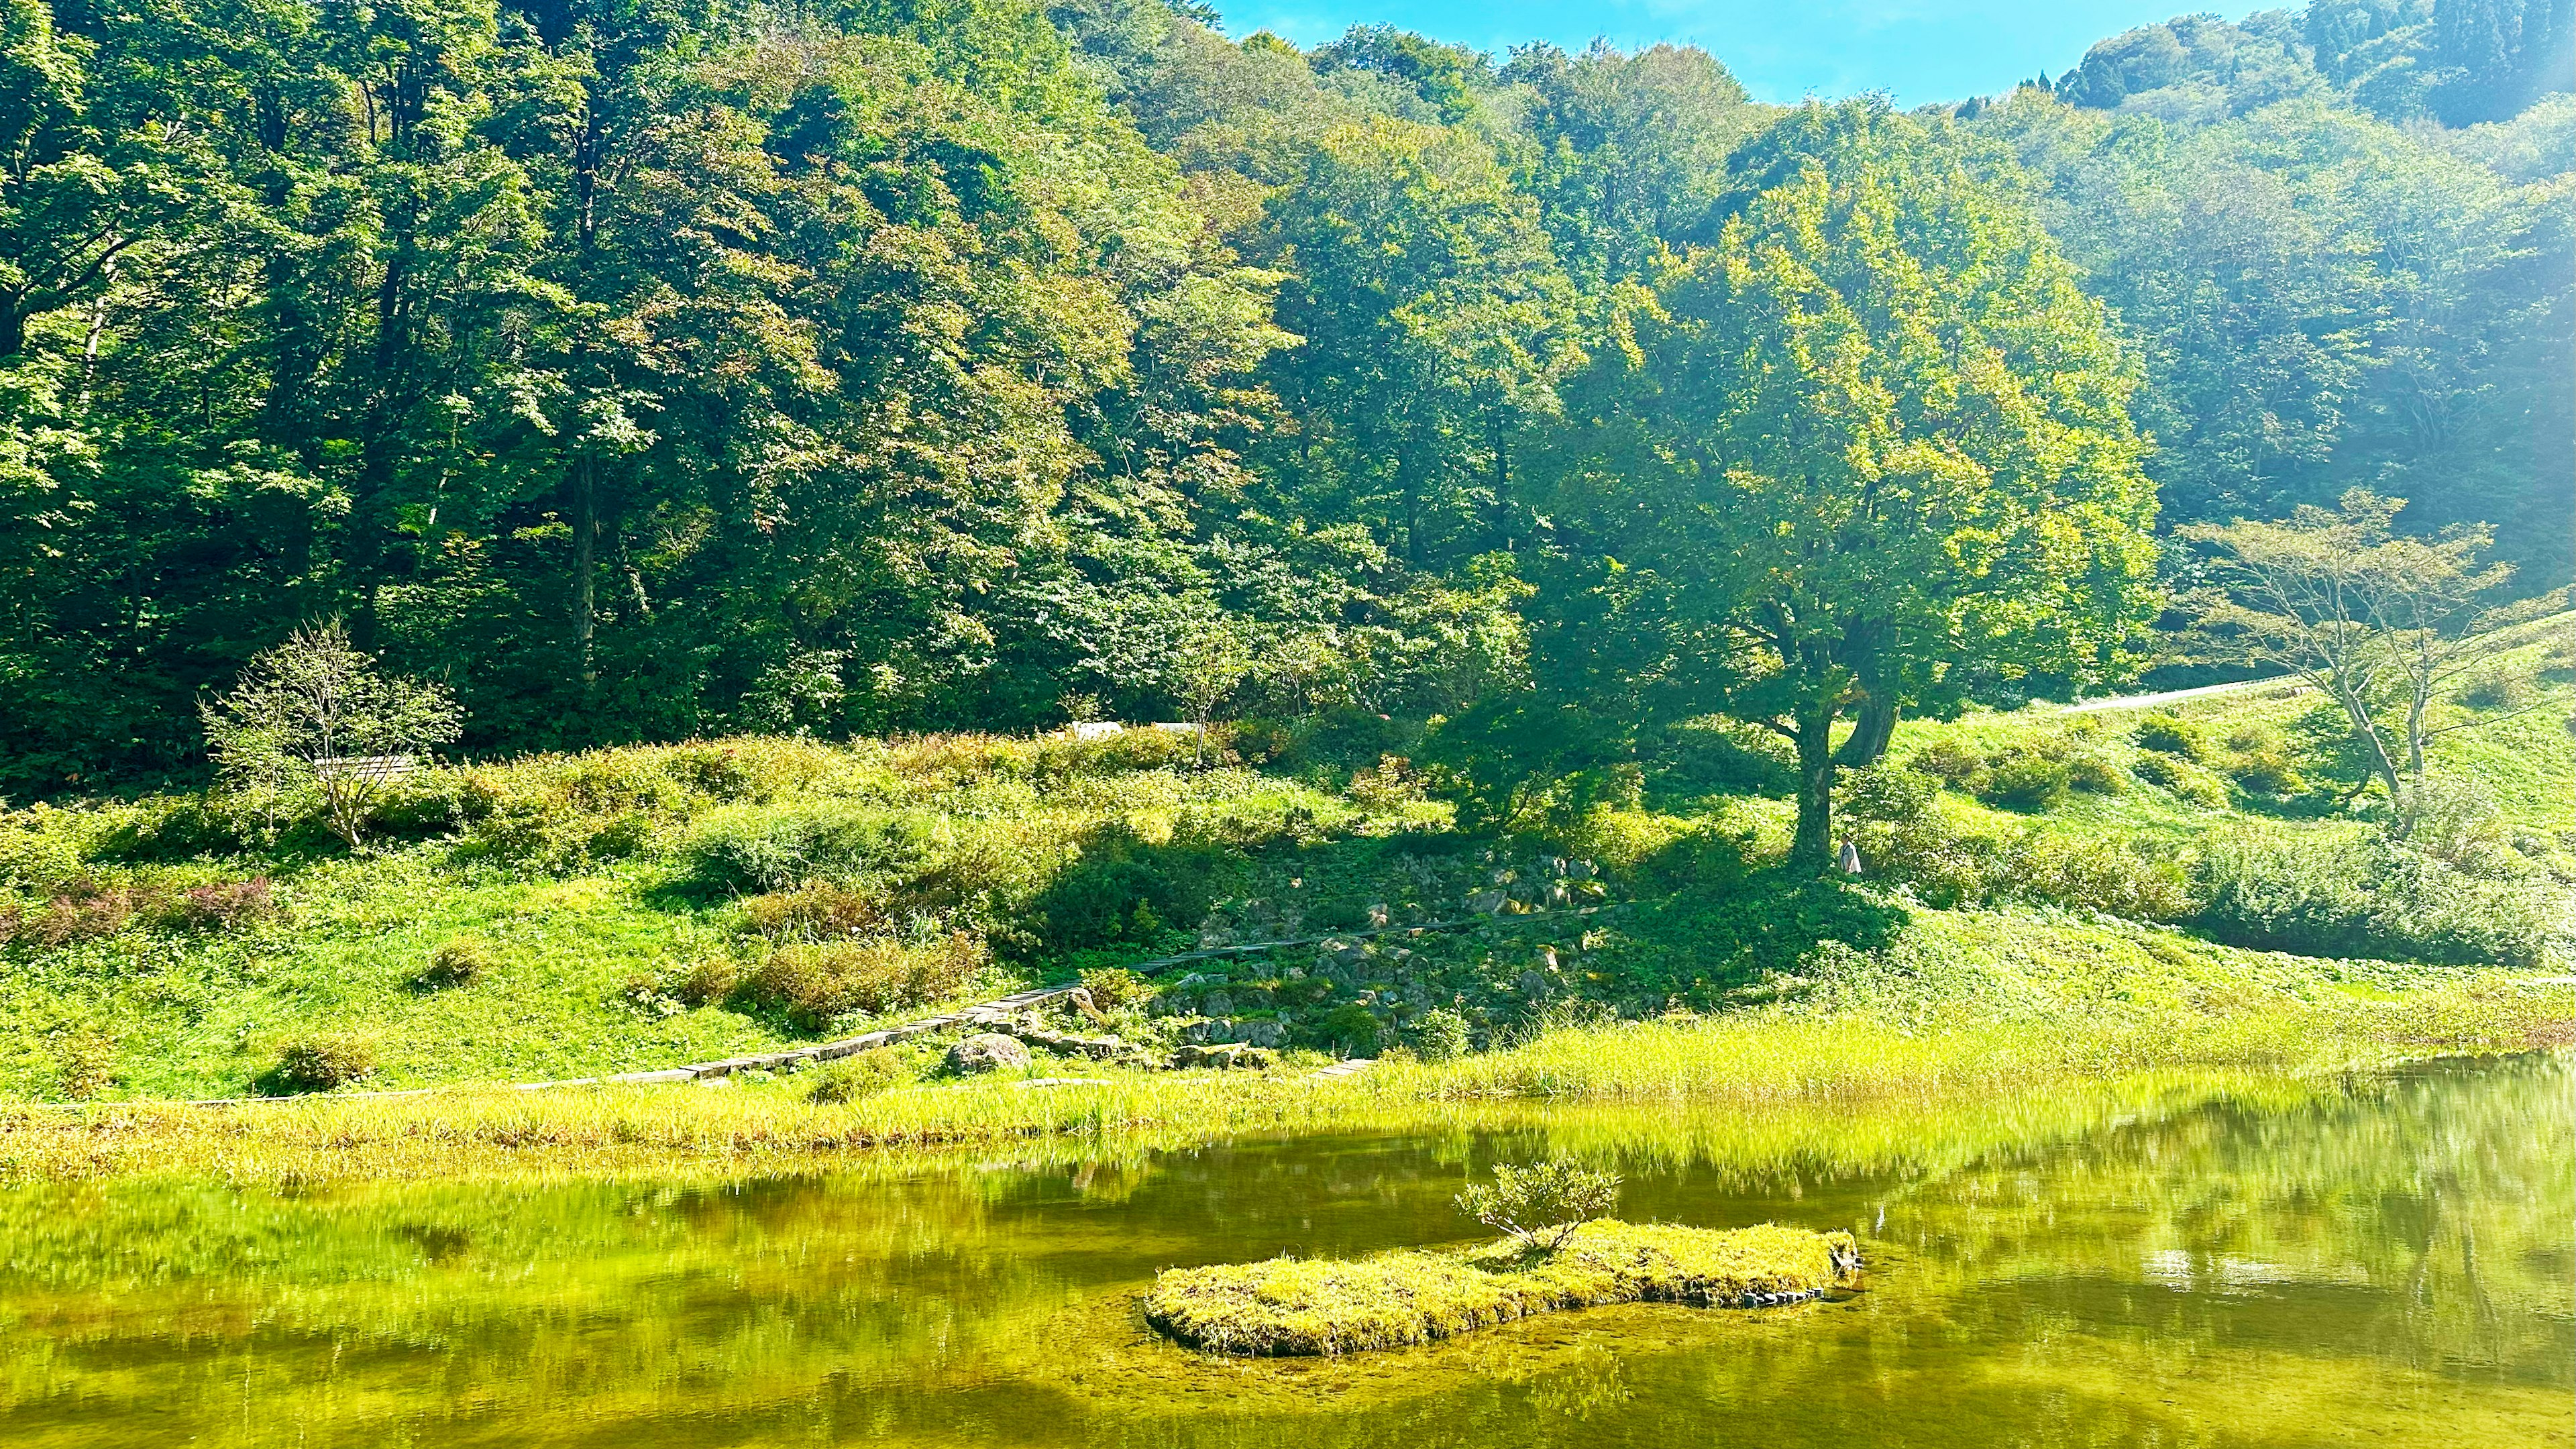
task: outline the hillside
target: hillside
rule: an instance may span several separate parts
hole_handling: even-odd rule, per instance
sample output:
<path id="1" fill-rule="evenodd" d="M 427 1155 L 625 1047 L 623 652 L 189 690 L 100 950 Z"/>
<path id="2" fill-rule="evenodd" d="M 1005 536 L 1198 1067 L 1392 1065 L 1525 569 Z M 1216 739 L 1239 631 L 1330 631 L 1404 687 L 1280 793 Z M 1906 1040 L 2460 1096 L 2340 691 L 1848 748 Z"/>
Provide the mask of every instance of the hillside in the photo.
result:
<path id="1" fill-rule="evenodd" d="M 1433 1058 L 1510 1043 L 1546 1026 L 1690 1010 L 1860 1019 L 1950 1030 L 2013 1022 L 2063 1034 L 2178 1022 L 2219 1056 L 2248 1022 L 2342 1040 L 2480 1047 L 2527 1039 L 2541 1001 L 2496 973 L 2564 968 L 2576 846 L 2576 743 L 2563 724 L 2576 695 L 2563 672 L 2482 695 L 2488 723 L 2438 739 L 2440 768 L 2474 782 L 2435 840 L 2396 859 L 2376 846 L 2299 694 L 2277 686 L 2218 692 L 2163 709 L 2068 712 L 2051 704 L 1902 726 L 1887 766 L 1848 779 L 1844 811 L 1868 871 L 1858 884 L 1792 882 L 1773 869 L 1791 811 L 1765 787 L 1760 746 L 1728 744 L 1735 786 L 1655 782 L 1645 808 L 1602 810 L 1558 840 L 1467 833 L 1404 763 L 1336 764 L 1328 739 L 1235 731 L 1221 766 L 1194 769 L 1189 738 L 1144 730 L 1095 741 L 958 736 L 841 745 L 758 737 L 424 770 L 385 805 L 369 848 L 352 855 L 291 801 L 274 814 L 217 794 L 35 806 L 0 816 L 0 1093 L 33 1099 L 174 1097 L 568 1077 L 653 1068 L 851 1033 L 941 1005 L 1201 947 L 1472 918 L 1475 930 L 1341 940 L 1134 979 L 1088 977 L 1122 1033 L 1142 1043 L 1234 1038 L 1329 1057 L 1399 1048 Z M 877 1063 L 873 1091 L 935 1070 L 934 1045 Z M 1614 905 L 1587 917 L 1511 913 Z M 2507 663 L 2544 663 L 2539 641 Z"/>

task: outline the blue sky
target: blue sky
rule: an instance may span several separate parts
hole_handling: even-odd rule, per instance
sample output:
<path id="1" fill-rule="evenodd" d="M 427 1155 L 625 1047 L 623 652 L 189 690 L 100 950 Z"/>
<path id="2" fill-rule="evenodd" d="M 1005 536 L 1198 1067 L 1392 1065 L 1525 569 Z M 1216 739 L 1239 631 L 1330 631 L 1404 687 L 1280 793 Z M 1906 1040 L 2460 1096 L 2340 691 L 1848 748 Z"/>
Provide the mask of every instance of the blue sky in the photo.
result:
<path id="1" fill-rule="evenodd" d="M 1546 39 L 1573 51 L 1600 34 L 1625 47 L 1665 40 L 1700 44 L 1724 62 L 1759 100 L 1790 103 L 1810 93 L 1831 98 L 1869 89 L 1888 90 L 1904 106 L 2000 92 L 2043 69 L 2054 75 L 2074 66 L 2094 40 L 2201 8 L 2185 0 L 1657 0 L 1231 0 L 1218 0 L 1228 33 L 1240 37 L 1266 27 L 1304 46 L 1331 39 L 1353 24 L 1387 22 L 1440 39 L 1501 53 L 1513 44 Z"/>

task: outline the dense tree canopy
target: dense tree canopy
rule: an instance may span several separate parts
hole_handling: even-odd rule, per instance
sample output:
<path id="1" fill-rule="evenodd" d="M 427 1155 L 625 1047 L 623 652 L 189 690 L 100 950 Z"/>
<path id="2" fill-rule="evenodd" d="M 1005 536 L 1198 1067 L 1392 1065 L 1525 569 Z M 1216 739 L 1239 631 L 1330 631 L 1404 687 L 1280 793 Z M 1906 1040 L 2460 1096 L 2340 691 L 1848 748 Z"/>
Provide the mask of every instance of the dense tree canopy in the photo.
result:
<path id="1" fill-rule="evenodd" d="M 1876 757 L 1900 709 L 1954 701 L 1978 674 L 2058 673 L 2089 683 L 2120 675 L 2154 603 L 2153 495 L 2125 404 L 2134 382 L 2096 302 L 2038 225 L 1968 171 L 1953 144 L 1867 100 L 1801 110 L 1743 151 L 1718 239 L 1669 266 L 1628 352 L 1593 378 L 1554 459 L 1549 508 L 1562 552 L 1618 595 L 1591 629 L 1652 636 L 1639 662 L 1654 688 L 1618 711 L 1646 722 L 1720 711 L 1779 730 L 1798 751 L 1801 806 L 1794 861 L 1824 865 L 1838 719 L 1859 716 L 1863 764 Z"/>
<path id="2" fill-rule="evenodd" d="M 355 646 L 458 697 L 475 751 L 756 729 L 842 732 L 1190 713 L 1212 619 L 1255 658 L 1229 708 L 1534 719 L 1561 763 L 1635 753 L 1544 701 L 1627 699 L 1638 723 L 1714 706 L 1794 730 L 1796 709 L 1746 684 L 1740 637 L 1703 639 L 1711 672 L 1652 700 L 1673 641 L 1633 628 L 1659 580 L 1700 572 L 1740 599 L 1737 568 L 1812 583 L 1722 532 L 1630 542 L 1597 511 L 1619 489 L 1670 490 L 1687 451 L 1817 491 L 1792 537 L 1847 538 L 1822 475 L 1783 467 L 1754 415 L 1976 460 L 1990 502 L 1949 517 L 2034 595 L 1934 590 L 1908 638 L 1987 638 L 1943 671 L 1898 650 L 1837 708 L 1944 707 L 1972 689 L 2079 688 L 2120 670 L 2139 577 L 2140 467 L 2169 525 L 2279 516 L 2361 486 L 2413 500 L 2401 528 L 2487 524 L 2531 591 L 2568 577 L 2576 100 L 2560 93 L 2569 0 L 2332 0 L 2235 24 L 2190 18 L 2105 41 L 2061 85 L 1875 120 L 1819 151 L 1816 115 L 1755 105 L 1716 59 L 1691 48 L 1478 53 L 1375 26 L 1309 52 L 1157 0 L 841 0 L 814 8 L 637 0 L 175 0 L 138 10 L 5 0 L 0 34 L 0 792 L 15 795 L 202 771 L 196 703 L 297 627 L 345 616 Z M 1908 240 L 1905 264 L 1968 279 L 1923 316 L 1894 271 L 1848 286 L 1783 238 L 1811 161 L 1832 187 L 1884 173 L 1889 214 L 2000 249 L 1974 266 Z M 2063 333 L 1994 339 L 2001 375 L 1943 363 L 2031 443 L 2081 405 L 2110 465 L 2002 466 L 2004 445 L 1904 411 L 1948 390 L 1891 338 L 1984 335 L 2006 294 Z M 1739 377 L 1747 357 L 1823 346 L 1811 302 L 1853 303 L 1868 367 Z M 2057 523 L 2033 522 L 2064 477 L 2113 478 Z"/>

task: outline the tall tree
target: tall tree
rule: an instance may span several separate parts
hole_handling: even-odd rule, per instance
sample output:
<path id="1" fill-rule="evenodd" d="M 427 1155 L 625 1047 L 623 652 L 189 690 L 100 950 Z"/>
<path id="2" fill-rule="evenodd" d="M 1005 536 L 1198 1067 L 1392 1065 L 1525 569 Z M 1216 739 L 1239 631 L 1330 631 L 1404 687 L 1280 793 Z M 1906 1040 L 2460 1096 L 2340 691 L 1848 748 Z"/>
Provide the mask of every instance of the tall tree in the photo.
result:
<path id="1" fill-rule="evenodd" d="M 1618 633 L 1647 718 L 1679 719 L 1720 709 L 1785 736 L 1798 755 L 1797 866 L 1829 865 L 1837 722 L 1856 713 L 1875 751 L 1900 709 L 1952 701 L 1978 674 L 2052 673 L 2089 683 L 2120 675 L 2154 606 L 2153 495 L 2125 404 L 2135 382 L 2102 311 L 2034 220 L 1970 173 L 1953 141 L 1871 99 L 1798 111 L 1746 149 L 1718 241 L 1691 253 L 1660 281 L 1658 310 L 1635 318 L 1633 341 L 1590 375 L 1544 502 L 1568 558 L 1599 560 L 1599 629 Z"/>

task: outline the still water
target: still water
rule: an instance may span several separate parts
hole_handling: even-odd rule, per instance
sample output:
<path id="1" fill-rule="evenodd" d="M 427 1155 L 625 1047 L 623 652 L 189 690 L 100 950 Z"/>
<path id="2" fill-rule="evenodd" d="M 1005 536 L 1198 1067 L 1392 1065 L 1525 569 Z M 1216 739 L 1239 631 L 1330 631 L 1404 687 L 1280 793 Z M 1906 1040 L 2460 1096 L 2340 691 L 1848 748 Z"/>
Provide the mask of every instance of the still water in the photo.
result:
<path id="1" fill-rule="evenodd" d="M 1238 1142 L 1186 1151 L 718 1182 L 338 1186 L 293 1193 L 119 1182 L 0 1190 L 0 1443 L 8 1446 L 909 1445 L 1335 1446 L 2568 1445 L 2576 1435 L 2576 1169 L 2568 1058 L 2451 1063 L 2338 1081 L 2172 1079 L 1955 1107 L 1743 1120 L 1663 1111 L 1541 1113 L 1460 1120 L 1408 1132 Z M 1871 1258 L 1863 1290 L 1839 1301 L 1744 1313 L 1646 1305 L 1549 1316 L 1422 1350 L 1331 1361 L 1215 1362 L 1157 1343 L 1132 1304 L 1158 1266 L 1452 1241 L 1477 1235 L 1447 1201 L 1472 1171 L 1552 1152 L 1617 1163 L 1628 1176 L 1622 1216 L 1724 1226 L 1771 1220 L 1859 1231 Z"/>

